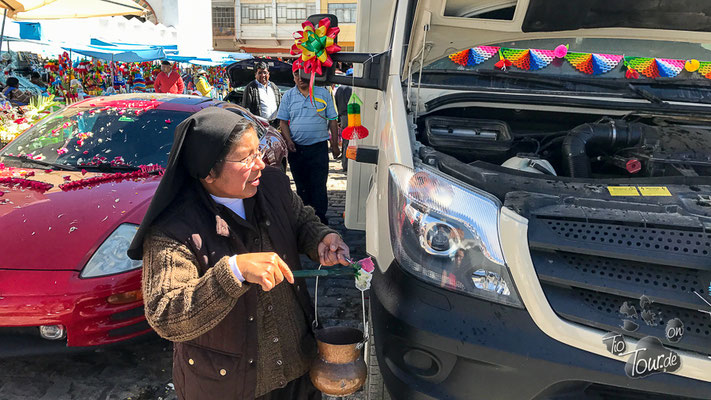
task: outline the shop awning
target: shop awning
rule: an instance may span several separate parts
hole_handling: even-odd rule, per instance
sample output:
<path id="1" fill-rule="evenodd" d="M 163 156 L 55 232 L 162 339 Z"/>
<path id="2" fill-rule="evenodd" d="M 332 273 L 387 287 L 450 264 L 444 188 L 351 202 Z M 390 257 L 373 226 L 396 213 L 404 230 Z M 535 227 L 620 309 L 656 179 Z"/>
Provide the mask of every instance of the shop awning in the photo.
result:
<path id="1" fill-rule="evenodd" d="M 83 46 L 62 47 L 66 50 L 89 57 L 92 57 L 108 61 L 131 62 L 140 62 L 157 60 L 166 58 L 163 48 L 155 47 L 134 45 L 108 46 L 89 45 Z"/>
<path id="2" fill-rule="evenodd" d="M 8 9 L 11 12 L 23 12 L 32 10 L 46 5 L 57 0 L 4 0 L 0 2 L 0 8 Z"/>
<path id="3" fill-rule="evenodd" d="M 150 12 L 136 0 L 0 0 L 0 8 L 7 9 L 7 16 L 17 21 L 28 20 L 62 19 L 128 15 L 145 16 Z"/>
<path id="4" fill-rule="evenodd" d="M 177 44 L 171 45 L 149 45 L 130 43 L 111 42 L 102 40 L 97 38 L 90 38 L 90 45 L 98 46 L 111 47 L 119 47 L 126 48 L 130 46 L 134 46 L 138 48 L 144 48 L 148 47 L 153 48 L 162 48 L 167 54 L 173 52 L 177 52 L 178 48 Z"/>

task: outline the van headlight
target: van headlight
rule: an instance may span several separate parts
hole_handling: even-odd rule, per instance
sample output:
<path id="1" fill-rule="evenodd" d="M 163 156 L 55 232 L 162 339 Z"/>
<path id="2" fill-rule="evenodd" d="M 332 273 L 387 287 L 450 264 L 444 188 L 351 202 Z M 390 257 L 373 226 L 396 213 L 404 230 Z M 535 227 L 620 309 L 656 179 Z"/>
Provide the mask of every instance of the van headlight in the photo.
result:
<path id="1" fill-rule="evenodd" d="M 112 233 L 99 247 L 85 266 L 80 275 L 81 278 L 91 278 L 115 274 L 125 272 L 142 267 L 142 262 L 130 259 L 126 253 L 138 229 L 138 225 L 125 223 L 118 226 Z"/>
<path id="2" fill-rule="evenodd" d="M 389 168 L 389 200 L 390 232 L 395 258 L 403 268 L 422 280 L 449 290 L 463 293 L 487 300 L 523 308 L 504 260 L 499 237 L 498 222 L 501 205 L 496 198 L 443 175 L 438 171 L 425 167 L 414 170 L 401 165 L 394 165 Z"/>

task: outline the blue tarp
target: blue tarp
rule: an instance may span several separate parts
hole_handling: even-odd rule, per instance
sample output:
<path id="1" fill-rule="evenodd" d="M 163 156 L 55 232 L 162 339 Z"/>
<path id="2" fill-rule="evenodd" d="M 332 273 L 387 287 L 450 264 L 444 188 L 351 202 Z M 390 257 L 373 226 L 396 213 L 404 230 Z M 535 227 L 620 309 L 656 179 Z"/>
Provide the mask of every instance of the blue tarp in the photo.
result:
<path id="1" fill-rule="evenodd" d="M 162 48 L 166 53 L 177 52 L 178 48 L 177 44 L 173 45 L 145 45 L 129 43 L 114 42 L 110 42 L 104 41 L 100 39 L 94 38 L 90 38 L 90 45 L 100 46 L 115 47 L 128 47 L 126 46 L 144 48 L 148 47 L 153 48 Z"/>
<path id="2" fill-rule="evenodd" d="M 41 27 L 40 23 L 22 22 L 17 22 L 20 26 L 19 33 L 20 39 L 38 40 L 37 41 L 41 40 Z"/>
<path id="3" fill-rule="evenodd" d="M 136 62 L 151 61 L 165 58 L 166 56 L 163 49 L 149 46 L 135 45 L 110 45 L 106 46 L 92 45 L 81 46 L 63 47 L 64 50 L 70 50 L 75 53 L 108 61 L 131 62 Z"/>

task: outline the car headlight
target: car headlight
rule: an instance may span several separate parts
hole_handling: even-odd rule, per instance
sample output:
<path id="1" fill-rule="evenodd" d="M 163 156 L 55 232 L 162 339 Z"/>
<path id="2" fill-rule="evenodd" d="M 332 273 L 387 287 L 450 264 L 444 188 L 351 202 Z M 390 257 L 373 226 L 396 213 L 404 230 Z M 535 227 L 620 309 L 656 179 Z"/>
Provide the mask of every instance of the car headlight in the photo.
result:
<path id="1" fill-rule="evenodd" d="M 99 247 L 88 262 L 82 271 L 79 277 L 86 278 L 90 278 L 116 274 L 139 268 L 142 266 L 142 262 L 133 260 L 128 257 L 127 251 L 138 229 L 138 225 L 125 223 L 118 226 L 112 233 Z"/>
<path id="2" fill-rule="evenodd" d="M 498 222 L 501 204 L 494 197 L 458 182 L 430 168 L 411 169 L 401 165 L 394 165 L 389 168 L 389 197 L 390 233 L 395 257 L 402 267 L 420 279 L 443 288 L 511 306 L 523 307 L 504 260 L 499 237 Z"/>

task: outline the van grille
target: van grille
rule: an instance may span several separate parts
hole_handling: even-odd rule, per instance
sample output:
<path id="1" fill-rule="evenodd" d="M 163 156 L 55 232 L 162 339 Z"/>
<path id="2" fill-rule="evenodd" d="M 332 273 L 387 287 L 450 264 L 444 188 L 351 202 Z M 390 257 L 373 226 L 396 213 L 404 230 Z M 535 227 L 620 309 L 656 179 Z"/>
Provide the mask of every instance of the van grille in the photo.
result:
<path id="1" fill-rule="evenodd" d="M 711 281 L 711 261 L 708 256 L 711 246 L 711 234 L 675 227 L 653 226 L 631 226 L 613 222 L 592 222 L 568 220 L 555 217 L 534 215 L 529 220 L 529 244 L 534 267 L 550 305 L 559 316 L 570 321 L 607 331 L 616 331 L 635 338 L 657 336 L 668 347 L 708 354 L 711 348 L 711 316 L 698 310 L 711 310 L 698 295 L 711 302 L 708 292 Z M 684 323 L 684 335 L 678 343 L 671 343 L 665 337 L 666 322 L 677 317 Z M 640 299 L 645 294 L 652 302 L 648 309 L 655 317 L 644 320 L 641 315 Z M 626 302 L 635 308 L 638 316 L 630 318 L 620 313 L 620 307 Z M 623 319 L 633 320 L 639 328 L 633 332 L 622 330 Z"/>

